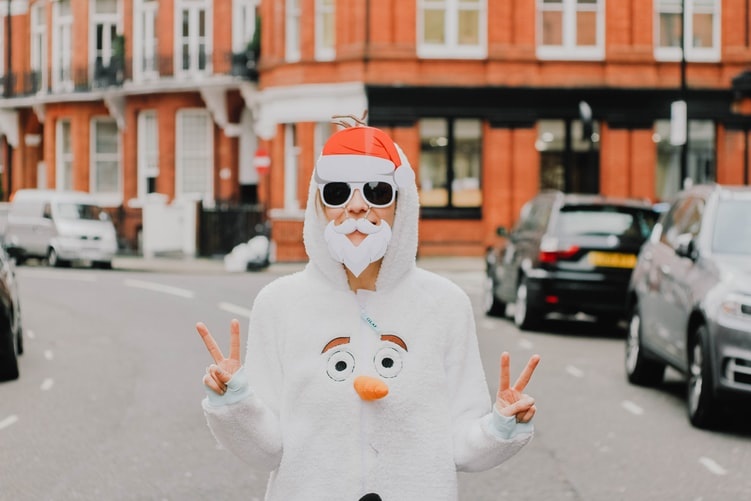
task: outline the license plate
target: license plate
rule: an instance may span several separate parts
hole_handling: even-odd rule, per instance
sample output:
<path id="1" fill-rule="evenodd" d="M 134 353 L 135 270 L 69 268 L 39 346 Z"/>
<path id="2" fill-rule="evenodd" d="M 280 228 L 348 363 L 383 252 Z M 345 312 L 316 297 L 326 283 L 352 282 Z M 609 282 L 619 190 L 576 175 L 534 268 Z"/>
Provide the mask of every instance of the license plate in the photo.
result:
<path id="1" fill-rule="evenodd" d="M 589 252 L 588 259 L 591 264 L 597 267 L 624 268 L 634 268 L 637 260 L 637 256 L 633 254 L 616 253 L 608 252 L 595 252 Z"/>

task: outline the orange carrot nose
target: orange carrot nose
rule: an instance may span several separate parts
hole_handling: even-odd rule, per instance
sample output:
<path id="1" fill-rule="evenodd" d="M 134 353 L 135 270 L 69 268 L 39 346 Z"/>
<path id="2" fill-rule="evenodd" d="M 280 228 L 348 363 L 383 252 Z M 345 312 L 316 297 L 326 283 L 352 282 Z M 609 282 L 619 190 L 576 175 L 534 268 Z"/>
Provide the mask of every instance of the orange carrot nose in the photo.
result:
<path id="1" fill-rule="evenodd" d="M 366 376 L 358 376 L 354 381 L 354 387 L 358 394 L 363 400 L 368 401 L 377 400 L 384 397 L 388 394 L 389 389 L 385 382 L 377 378 Z"/>

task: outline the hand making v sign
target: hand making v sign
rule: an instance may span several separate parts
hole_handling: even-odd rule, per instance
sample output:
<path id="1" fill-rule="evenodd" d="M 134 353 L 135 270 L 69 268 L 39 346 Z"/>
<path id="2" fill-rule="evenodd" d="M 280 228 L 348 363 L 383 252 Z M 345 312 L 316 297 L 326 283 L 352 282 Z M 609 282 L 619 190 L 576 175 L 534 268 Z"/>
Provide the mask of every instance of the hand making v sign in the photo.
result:
<path id="1" fill-rule="evenodd" d="M 540 361 L 540 355 L 533 355 L 529 360 L 527 365 L 516 381 L 513 386 L 510 386 L 510 357 L 508 352 L 504 352 L 501 356 L 500 365 L 500 382 L 496 400 L 496 408 L 501 415 L 508 417 L 515 416 L 517 421 L 521 423 L 525 423 L 530 421 L 536 412 L 535 401 L 531 396 L 523 393 L 524 388 L 527 386 L 535 369 Z"/>
<path id="2" fill-rule="evenodd" d="M 239 370 L 242 365 L 240 359 L 240 325 L 238 319 L 232 319 L 230 326 L 230 351 L 229 358 L 225 358 L 223 354 L 208 329 L 206 325 L 201 322 L 197 323 L 196 327 L 215 363 L 207 367 L 203 380 L 204 384 L 218 394 L 223 395 L 227 389 L 227 384 L 235 373 Z"/>

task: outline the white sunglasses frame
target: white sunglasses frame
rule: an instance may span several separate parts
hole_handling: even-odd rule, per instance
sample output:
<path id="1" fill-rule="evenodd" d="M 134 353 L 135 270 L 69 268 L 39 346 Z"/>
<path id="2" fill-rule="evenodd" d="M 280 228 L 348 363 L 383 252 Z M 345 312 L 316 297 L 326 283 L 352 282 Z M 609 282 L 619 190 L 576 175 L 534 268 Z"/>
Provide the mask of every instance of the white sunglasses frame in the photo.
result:
<path id="1" fill-rule="evenodd" d="M 387 180 L 381 180 L 377 181 L 354 182 L 350 181 L 329 181 L 325 183 L 319 183 L 318 187 L 322 204 L 327 207 L 333 209 L 346 207 L 353 197 L 355 190 L 359 190 L 363 199 L 368 205 L 371 208 L 385 208 L 390 206 L 395 202 L 397 194 L 398 188 L 394 182 Z M 366 184 L 384 182 L 392 187 L 392 197 L 390 202 L 386 204 L 375 204 L 373 203 L 365 197 L 363 189 Z M 347 199 L 342 204 L 334 205 L 328 204 L 325 200 L 323 192 L 325 185 L 332 183 L 339 183 L 339 182 L 347 184 L 350 189 L 350 193 Z"/>

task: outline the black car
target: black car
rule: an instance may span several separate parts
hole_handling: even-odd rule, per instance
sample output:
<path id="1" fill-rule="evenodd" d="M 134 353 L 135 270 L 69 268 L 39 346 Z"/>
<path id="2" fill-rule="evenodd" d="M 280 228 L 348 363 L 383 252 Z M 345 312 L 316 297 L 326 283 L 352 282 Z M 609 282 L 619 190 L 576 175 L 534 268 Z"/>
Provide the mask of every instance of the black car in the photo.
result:
<path id="1" fill-rule="evenodd" d="M 19 378 L 18 355 L 23 354 L 23 344 L 21 314 L 18 287 L 15 274 L 15 263 L 9 257 L 2 246 L 0 246 L 0 381 L 7 381 Z"/>
<path id="2" fill-rule="evenodd" d="M 686 376 L 688 417 L 694 426 L 705 428 L 717 424 L 727 403 L 751 399 L 751 186 L 731 187 L 713 184 L 696 186 L 679 194 L 655 227 L 652 236 L 641 252 L 631 280 L 629 295 L 631 316 L 626 345 L 625 370 L 630 383 L 655 386 L 663 381 L 666 366 L 670 365 Z"/>
<path id="3" fill-rule="evenodd" d="M 527 330 L 537 327 L 548 314 L 554 312 L 567 314 L 584 313 L 596 316 L 601 321 L 614 324 L 625 317 L 626 294 L 631 273 L 640 249 L 649 236 L 658 216 L 650 202 L 641 200 L 545 191 L 523 205 L 519 221 L 509 234 L 503 227 L 498 228 L 499 242 L 486 251 L 485 311 L 490 315 L 506 314 L 507 305 L 513 305 L 513 320 L 520 329 Z"/>

